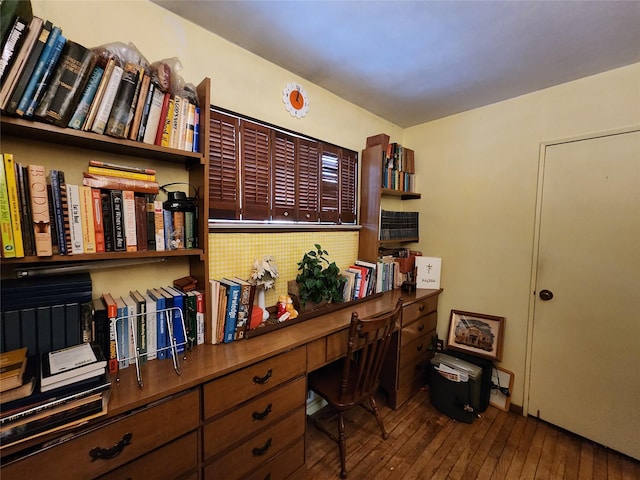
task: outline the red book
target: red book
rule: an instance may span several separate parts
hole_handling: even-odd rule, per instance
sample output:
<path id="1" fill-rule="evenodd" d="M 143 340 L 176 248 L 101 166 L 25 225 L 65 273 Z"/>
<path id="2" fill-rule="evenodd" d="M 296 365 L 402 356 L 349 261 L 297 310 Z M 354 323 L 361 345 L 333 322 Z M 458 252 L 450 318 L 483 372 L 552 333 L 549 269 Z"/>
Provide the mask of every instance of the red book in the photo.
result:
<path id="1" fill-rule="evenodd" d="M 164 130 L 164 125 L 166 120 L 168 107 L 169 107 L 169 102 L 172 96 L 168 93 L 165 93 L 159 119 L 159 123 L 154 144 L 156 145 L 160 145 L 162 141 L 162 137 Z"/>
<path id="2" fill-rule="evenodd" d="M 109 334 L 109 353 L 105 352 L 105 357 L 108 357 L 108 368 L 110 373 L 116 373 L 118 369 L 118 365 L 116 345 L 116 335 L 115 320 L 117 317 L 117 305 L 113 297 L 110 293 L 103 293 L 102 298 L 107 310 L 107 315 L 110 321 Z"/>
<path id="3" fill-rule="evenodd" d="M 102 207 L 101 194 L 100 190 L 96 188 L 91 188 L 92 200 L 92 204 L 94 212 L 94 223 L 95 239 L 96 253 L 105 252 L 104 220 L 102 214 Z"/>

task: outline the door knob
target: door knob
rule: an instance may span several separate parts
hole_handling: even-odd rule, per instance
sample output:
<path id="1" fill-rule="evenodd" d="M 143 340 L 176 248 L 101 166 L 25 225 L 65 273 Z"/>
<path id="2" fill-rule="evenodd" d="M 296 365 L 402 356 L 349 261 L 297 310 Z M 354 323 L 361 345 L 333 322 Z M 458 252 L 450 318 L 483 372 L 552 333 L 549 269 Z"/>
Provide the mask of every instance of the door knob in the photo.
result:
<path id="1" fill-rule="evenodd" d="M 548 301 L 552 299 L 554 295 L 552 294 L 554 293 L 549 290 L 544 289 L 540 291 L 539 294 L 540 299 L 544 301 Z"/>

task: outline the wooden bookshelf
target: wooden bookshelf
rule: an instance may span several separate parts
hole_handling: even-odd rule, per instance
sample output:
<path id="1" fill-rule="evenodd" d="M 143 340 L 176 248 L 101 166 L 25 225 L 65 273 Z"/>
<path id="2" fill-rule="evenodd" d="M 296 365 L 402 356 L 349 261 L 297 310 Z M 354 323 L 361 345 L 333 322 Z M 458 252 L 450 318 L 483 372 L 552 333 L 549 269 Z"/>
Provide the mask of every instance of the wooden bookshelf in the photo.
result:
<path id="1" fill-rule="evenodd" d="M 359 248 L 358 257 L 363 260 L 374 262 L 378 259 L 379 247 L 409 242 L 418 242 L 419 238 L 411 238 L 380 241 L 380 216 L 382 197 L 391 197 L 409 200 L 421 198 L 421 194 L 416 192 L 410 192 L 385 188 L 382 187 L 382 169 L 383 155 L 386 149 L 382 144 L 368 146 L 362 151 L 361 162 L 361 186 L 360 219 L 361 228 L 359 236 Z"/>

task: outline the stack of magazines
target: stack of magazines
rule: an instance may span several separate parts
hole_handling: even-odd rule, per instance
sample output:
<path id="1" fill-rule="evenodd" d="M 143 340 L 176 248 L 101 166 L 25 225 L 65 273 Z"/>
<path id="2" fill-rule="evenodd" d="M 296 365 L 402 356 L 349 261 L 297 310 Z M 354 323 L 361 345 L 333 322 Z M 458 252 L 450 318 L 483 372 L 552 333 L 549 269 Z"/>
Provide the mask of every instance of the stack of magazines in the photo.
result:
<path id="1" fill-rule="evenodd" d="M 25 377 L 34 376 L 39 379 L 34 393 L 23 398 L 6 401 L 0 393 L 0 450 L 8 447 L 43 435 L 70 428 L 94 418 L 106 414 L 110 383 L 106 371 L 106 361 L 102 353 L 98 348 L 87 343 L 44 354 L 40 357 L 32 357 L 26 367 Z"/>

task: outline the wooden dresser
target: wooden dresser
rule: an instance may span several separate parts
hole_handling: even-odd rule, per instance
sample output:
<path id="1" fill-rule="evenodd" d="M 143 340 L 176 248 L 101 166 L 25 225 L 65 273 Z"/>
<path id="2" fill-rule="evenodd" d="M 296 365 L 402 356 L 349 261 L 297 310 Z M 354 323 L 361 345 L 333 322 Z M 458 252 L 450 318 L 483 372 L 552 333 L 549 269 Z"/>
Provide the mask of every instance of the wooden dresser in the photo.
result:
<path id="1" fill-rule="evenodd" d="M 402 328 L 396 333 L 385 370 L 383 385 L 394 408 L 400 405 L 425 383 L 429 354 L 428 347 L 435 331 L 438 290 L 419 290 L 410 294 L 398 291 L 387 292 L 379 297 L 253 338 L 224 345 L 202 345 L 189 352 L 181 364 L 181 376 L 176 375 L 169 361 L 152 361 L 143 366 L 144 389 L 139 388 L 132 368 L 121 371 L 120 381 L 112 383 L 108 416 L 72 430 L 43 438 L 49 445 L 25 442 L 18 448 L 3 449 L 0 477 L 4 480 L 75 478 L 149 479 L 154 478 L 225 479 L 266 479 L 305 478 L 306 471 L 304 446 L 307 373 L 344 355 L 351 312 L 356 309 L 362 317 L 390 310 L 401 295 L 404 301 Z"/>

